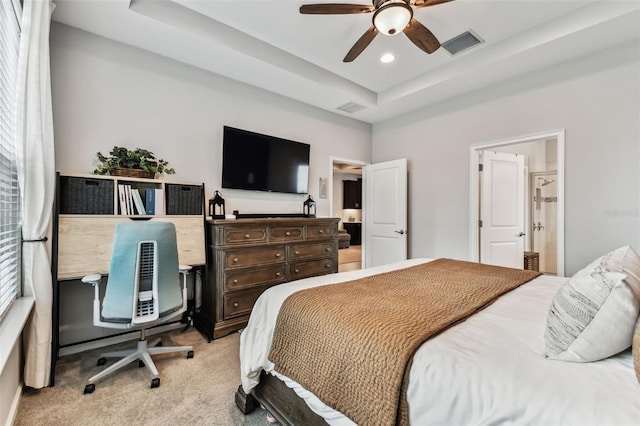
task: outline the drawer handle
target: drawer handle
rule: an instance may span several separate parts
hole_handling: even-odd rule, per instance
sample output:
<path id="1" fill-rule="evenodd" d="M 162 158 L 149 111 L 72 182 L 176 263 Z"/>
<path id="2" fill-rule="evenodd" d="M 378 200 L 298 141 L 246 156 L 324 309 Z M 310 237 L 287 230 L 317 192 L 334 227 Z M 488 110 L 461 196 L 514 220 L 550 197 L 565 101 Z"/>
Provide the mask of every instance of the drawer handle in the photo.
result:
<path id="1" fill-rule="evenodd" d="M 294 253 L 295 255 L 299 255 L 299 251 L 296 250 Z"/>
<path id="2" fill-rule="evenodd" d="M 276 275 L 278 277 L 282 276 L 281 275 L 281 273 L 280 272 L 276 272 L 275 276 Z"/>
<path id="3" fill-rule="evenodd" d="M 327 252 L 331 251 L 331 248 L 330 247 L 326 247 L 325 250 Z"/>
<path id="4" fill-rule="evenodd" d="M 281 257 L 281 253 L 276 253 L 276 255 L 274 255 L 278 258 Z"/>
<path id="5" fill-rule="evenodd" d="M 245 234 L 244 237 L 246 239 L 250 238 L 250 234 Z"/>
<path id="6" fill-rule="evenodd" d="M 239 259 L 238 258 L 234 258 L 233 261 L 235 263 L 237 263 Z"/>
<path id="7" fill-rule="evenodd" d="M 318 232 L 321 234 L 325 233 L 324 232 L 324 230 L 320 229 Z"/>
<path id="8" fill-rule="evenodd" d="M 326 264 L 325 266 L 326 268 L 330 268 L 330 264 Z"/>
<path id="9" fill-rule="evenodd" d="M 233 281 L 234 284 L 237 284 L 238 282 L 237 278 L 236 280 L 235 278 Z"/>
<path id="10" fill-rule="evenodd" d="M 295 273 L 299 273 L 299 269 L 295 268 L 297 269 L 294 269 L 294 271 Z"/>
<path id="11" fill-rule="evenodd" d="M 233 305 L 234 307 L 238 307 L 240 305 L 236 302 L 234 302 Z"/>
<path id="12" fill-rule="evenodd" d="M 290 236 L 291 234 L 291 232 L 290 231 L 286 231 L 285 234 L 286 236 Z"/>

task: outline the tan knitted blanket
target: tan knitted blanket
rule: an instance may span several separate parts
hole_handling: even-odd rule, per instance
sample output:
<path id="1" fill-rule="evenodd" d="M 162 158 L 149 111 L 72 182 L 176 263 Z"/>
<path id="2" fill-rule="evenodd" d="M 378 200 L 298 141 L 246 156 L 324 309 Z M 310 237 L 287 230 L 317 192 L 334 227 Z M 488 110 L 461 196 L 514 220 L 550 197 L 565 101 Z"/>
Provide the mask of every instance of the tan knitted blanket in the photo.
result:
<path id="1" fill-rule="evenodd" d="M 294 380 L 312 392 L 328 405 L 343 413 L 359 425 L 408 425 L 408 410 L 406 402 L 406 388 L 411 360 L 415 351 L 425 340 L 464 319 L 491 303 L 501 295 L 535 278 L 540 273 L 446 259 L 438 259 L 424 264 L 343 283 L 312 288 L 294 293 L 286 299 L 278 315 L 269 359 L 275 364 L 275 370 Z"/>

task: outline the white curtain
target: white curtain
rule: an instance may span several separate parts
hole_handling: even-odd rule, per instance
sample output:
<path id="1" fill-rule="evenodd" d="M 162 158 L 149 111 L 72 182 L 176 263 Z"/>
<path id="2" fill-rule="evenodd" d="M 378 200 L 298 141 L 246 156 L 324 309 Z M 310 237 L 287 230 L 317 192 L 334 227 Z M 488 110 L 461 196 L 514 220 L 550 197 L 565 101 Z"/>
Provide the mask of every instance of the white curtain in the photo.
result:
<path id="1" fill-rule="evenodd" d="M 24 0 L 18 68 L 16 124 L 16 152 L 18 177 L 21 191 L 23 248 L 22 258 L 24 294 L 35 296 L 35 309 L 25 330 L 25 367 L 24 380 L 26 385 L 41 389 L 49 384 L 52 326 L 52 277 L 49 257 L 44 239 L 51 219 L 55 185 L 55 167 L 49 59 L 49 41 L 50 19 L 53 6 L 49 0 Z"/>

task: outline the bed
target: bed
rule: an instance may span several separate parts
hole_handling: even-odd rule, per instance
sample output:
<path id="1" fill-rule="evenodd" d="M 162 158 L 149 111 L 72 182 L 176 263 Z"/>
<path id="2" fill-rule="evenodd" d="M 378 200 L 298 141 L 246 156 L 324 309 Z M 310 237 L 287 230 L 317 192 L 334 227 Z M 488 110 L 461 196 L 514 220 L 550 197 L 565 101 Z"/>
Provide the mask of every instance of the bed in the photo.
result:
<path id="1" fill-rule="evenodd" d="M 597 362 L 564 362 L 545 358 L 544 334 L 550 303 L 567 278 L 540 276 L 506 293 L 485 308 L 421 344 L 413 356 L 406 393 L 409 409 L 409 425 L 444 424 L 523 424 L 568 425 L 603 424 L 620 425 L 637 424 L 640 420 L 640 385 L 634 373 L 634 363 L 631 348 Z M 299 384 L 278 372 L 269 358 L 278 312 L 288 296 L 300 290 L 349 281 L 359 278 L 407 268 L 432 261 L 428 259 L 414 259 L 374 268 L 300 280 L 272 287 L 259 298 L 255 305 L 249 322 L 242 334 L 240 346 L 241 384 L 236 395 L 236 402 L 243 412 L 250 412 L 259 402 L 283 424 L 312 424 L 351 425 L 355 424 L 350 418 L 330 407 Z"/>

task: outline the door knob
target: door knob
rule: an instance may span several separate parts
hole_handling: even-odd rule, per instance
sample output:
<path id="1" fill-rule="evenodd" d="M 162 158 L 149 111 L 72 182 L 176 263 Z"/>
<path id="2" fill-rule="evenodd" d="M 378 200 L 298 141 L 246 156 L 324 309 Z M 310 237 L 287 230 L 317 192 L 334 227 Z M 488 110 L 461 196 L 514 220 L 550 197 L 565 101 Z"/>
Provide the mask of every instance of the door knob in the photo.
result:
<path id="1" fill-rule="evenodd" d="M 405 233 L 405 231 L 404 230 L 396 231 L 398 230 L 394 231 L 395 232 L 401 234 L 399 235 L 404 235 Z"/>
<path id="2" fill-rule="evenodd" d="M 525 232 L 521 232 L 515 236 L 521 237 L 527 234 L 523 233 Z"/>

